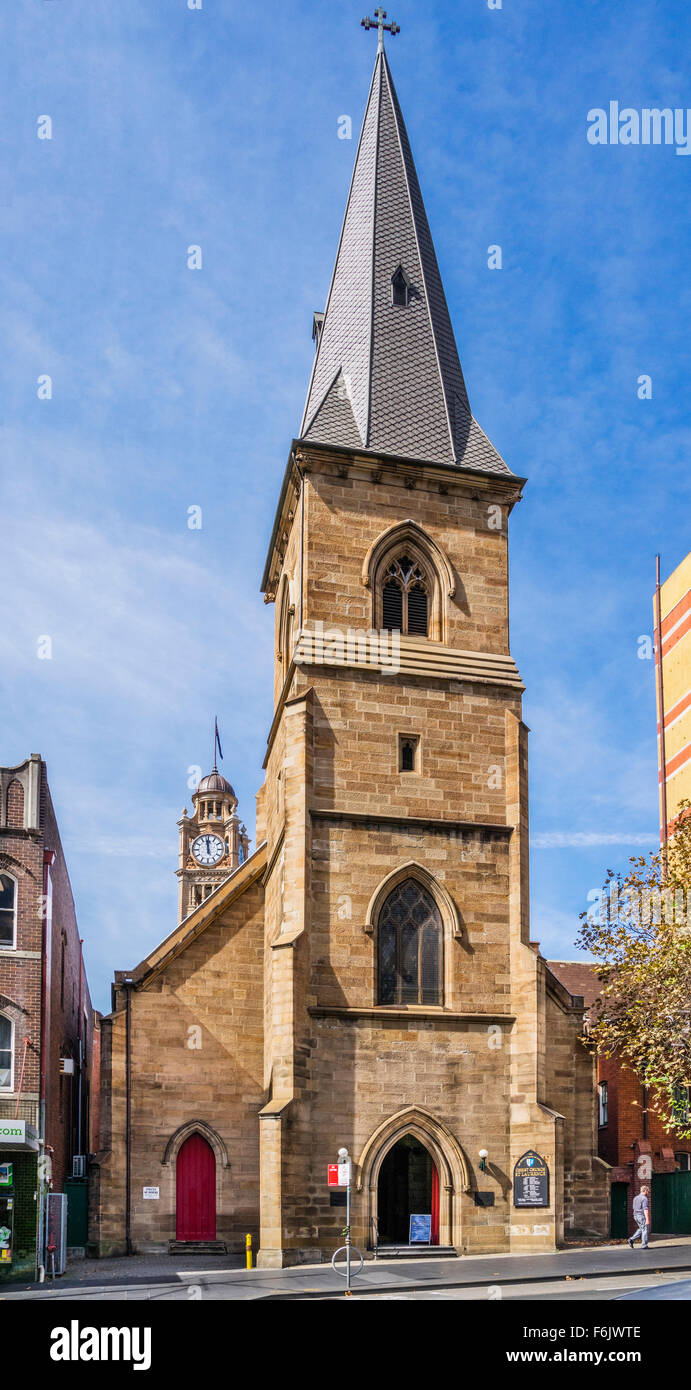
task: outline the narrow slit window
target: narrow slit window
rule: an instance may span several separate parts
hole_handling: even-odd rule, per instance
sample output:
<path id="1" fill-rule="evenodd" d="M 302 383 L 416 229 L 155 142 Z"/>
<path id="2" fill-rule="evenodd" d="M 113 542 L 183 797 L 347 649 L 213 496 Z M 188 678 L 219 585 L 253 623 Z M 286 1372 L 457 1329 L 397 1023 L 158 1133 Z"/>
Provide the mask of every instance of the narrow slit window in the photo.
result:
<path id="1" fill-rule="evenodd" d="M 419 770 L 419 748 L 420 740 L 418 735 L 407 735 L 399 734 L 399 753 L 398 764 L 400 772 L 415 772 Z"/>

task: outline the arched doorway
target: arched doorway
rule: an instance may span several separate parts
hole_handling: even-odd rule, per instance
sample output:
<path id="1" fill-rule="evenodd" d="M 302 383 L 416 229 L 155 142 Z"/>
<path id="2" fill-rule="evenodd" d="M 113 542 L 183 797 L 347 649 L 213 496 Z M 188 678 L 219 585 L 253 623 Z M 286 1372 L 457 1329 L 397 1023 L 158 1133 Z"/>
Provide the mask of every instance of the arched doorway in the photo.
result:
<path id="1" fill-rule="evenodd" d="M 183 1143 L 177 1155 L 176 1172 L 176 1237 L 178 1241 L 214 1241 L 216 1237 L 216 1162 L 213 1150 L 202 1134 L 193 1133 Z"/>
<path id="2" fill-rule="evenodd" d="M 411 1215 L 431 1215 L 431 1244 L 439 1244 L 439 1178 L 437 1168 L 429 1151 L 416 1136 L 407 1133 L 387 1153 L 380 1168 L 377 1193 L 378 1245 L 407 1245 L 409 1241 Z"/>

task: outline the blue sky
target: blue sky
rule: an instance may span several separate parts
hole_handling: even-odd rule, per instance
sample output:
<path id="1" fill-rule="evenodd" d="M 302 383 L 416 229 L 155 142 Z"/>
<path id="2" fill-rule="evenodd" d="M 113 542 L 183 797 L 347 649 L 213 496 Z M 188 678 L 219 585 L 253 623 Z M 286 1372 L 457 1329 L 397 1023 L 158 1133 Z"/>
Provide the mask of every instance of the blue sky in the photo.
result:
<path id="1" fill-rule="evenodd" d="M 251 832 L 271 709 L 273 621 L 258 588 L 288 446 L 299 424 L 312 359 L 311 312 L 324 305 L 377 42 L 359 27 L 363 6 L 271 0 L 260 6 L 208 0 L 195 12 L 182 0 L 27 0 L 2 8 L 4 64 L 0 287 L 4 328 L 1 421 L 5 614 L 0 631 L 3 765 L 39 751 L 46 759 L 72 880 L 95 1003 L 107 1010 L 112 969 L 130 967 L 176 924 L 177 817 L 188 799 L 187 768 L 210 761 L 212 716 L 219 715 L 228 774 Z M 608 869 L 655 840 L 657 816 L 653 669 L 637 656 L 639 636 L 650 633 L 655 552 L 661 549 L 665 576 L 691 547 L 688 217 L 691 161 L 668 146 L 591 146 L 585 136 L 592 107 L 691 107 L 691 87 L 682 67 L 691 34 L 686 0 L 565 3 L 511 0 L 491 11 L 484 0 L 404 0 L 388 10 L 403 32 L 387 45 L 438 253 L 474 414 L 513 469 L 530 480 L 511 522 L 512 649 L 526 683 L 525 718 L 531 729 L 532 933 L 550 955 L 571 956 L 579 912 Z M 187 269 L 187 246 L 202 246 L 203 270 Z M 490 244 L 503 246 L 503 270 L 486 268 Z M 637 399 L 639 375 L 652 376 L 652 400 Z M 52 637 L 52 660 L 37 659 L 38 637 Z M 36 138 L 41 115 L 52 117 L 53 140 Z M 36 397 L 41 374 L 52 376 L 52 400 Z M 353 141 L 337 138 L 343 114 L 353 117 Z M 202 530 L 187 529 L 191 505 L 203 507 Z"/>

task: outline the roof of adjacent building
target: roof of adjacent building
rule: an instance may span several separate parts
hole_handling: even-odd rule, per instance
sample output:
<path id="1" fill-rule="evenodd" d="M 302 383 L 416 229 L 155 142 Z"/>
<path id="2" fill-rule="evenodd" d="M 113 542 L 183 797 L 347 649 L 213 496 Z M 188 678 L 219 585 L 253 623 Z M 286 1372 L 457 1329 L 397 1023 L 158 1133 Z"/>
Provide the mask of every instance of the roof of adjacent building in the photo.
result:
<path id="1" fill-rule="evenodd" d="M 585 1008 L 589 1009 L 600 995 L 602 987 L 597 977 L 597 968 L 596 964 L 577 961 L 558 961 L 548 960 L 546 965 L 572 995 L 583 996 Z"/>
<path id="2" fill-rule="evenodd" d="M 386 55 L 382 50 L 377 57 L 325 314 L 316 334 L 318 344 L 300 434 L 304 441 L 359 449 L 512 477 L 510 469 L 473 418 L 412 154 Z M 392 279 L 400 269 L 407 285 L 408 305 L 393 305 Z"/>

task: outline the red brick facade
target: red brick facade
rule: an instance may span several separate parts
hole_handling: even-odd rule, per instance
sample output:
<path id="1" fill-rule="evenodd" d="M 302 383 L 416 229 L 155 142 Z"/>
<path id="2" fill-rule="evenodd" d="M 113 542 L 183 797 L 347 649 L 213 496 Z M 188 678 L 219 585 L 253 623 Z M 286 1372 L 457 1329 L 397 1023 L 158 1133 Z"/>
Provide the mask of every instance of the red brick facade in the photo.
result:
<path id="1" fill-rule="evenodd" d="M 62 1191 L 65 1179 L 72 1174 L 72 1156 L 88 1152 L 91 1144 L 89 1114 L 92 1085 L 92 1045 L 94 1021 L 71 889 L 50 794 L 45 764 L 35 755 L 17 768 L 0 768 L 0 874 L 16 884 L 16 929 L 13 943 L 7 940 L 7 924 L 0 952 L 0 1014 L 13 1025 L 12 1075 L 0 1089 L 0 1120 L 21 1119 L 45 1140 L 46 1174 L 52 1191 Z M 39 1152 L 18 1154 L 17 1161 L 41 1158 Z"/>
<path id="2" fill-rule="evenodd" d="M 681 1166 L 691 1166 L 691 1140 L 666 1131 L 659 1117 L 648 1103 L 645 1089 L 634 1072 L 616 1059 L 599 1056 L 597 1060 L 597 1084 L 599 1093 L 604 1083 L 606 1087 L 606 1116 L 599 1115 L 598 1136 L 598 1154 L 611 1166 L 610 1181 L 629 1183 L 628 1204 L 630 1214 L 633 1197 L 642 1184 L 655 1173 L 669 1173 Z M 549 961 L 549 967 L 573 995 L 583 995 L 586 1010 L 593 1004 L 599 993 L 599 985 L 594 966 L 578 962 Z"/>

